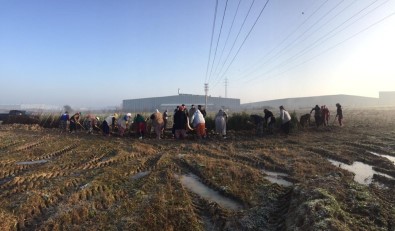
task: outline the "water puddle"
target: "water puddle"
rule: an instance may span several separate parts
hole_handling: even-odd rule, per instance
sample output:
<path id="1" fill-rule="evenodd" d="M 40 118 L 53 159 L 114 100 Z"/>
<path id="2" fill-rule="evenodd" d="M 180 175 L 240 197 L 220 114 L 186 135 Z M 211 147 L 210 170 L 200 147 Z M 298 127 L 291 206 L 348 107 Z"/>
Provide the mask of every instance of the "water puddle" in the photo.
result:
<path id="1" fill-rule="evenodd" d="M 395 166 L 395 157 L 393 156 L 385 155 L 370 151 L 368 152 L 370 153 L 377 156 L 386 158 L 389 159 Z"/>
<path id="2" fill-rule="evenodd" d="M 216 191 L 212 189 L 211 189 L 199 181 L 197 176 L 192 174 L 187 174 L 189 175 L 175 176 L 180 179 L 181 184 L 193 192 L 197 194 L 207 200 L 216 202 L 218 204 L 222 207 L 228 209 L 233 210 L 237 210 L 242 209 L 243 206 L 237 202 L 231 199 L 225 197 L 219 194 L 220 193 Z"/>
<path id="3" fill-rule="evenodd" d="M 293 185 L 292 183 L 281 178 L 288 176 L 288 174 L 276 172 L 269 171 L 263 170 L 261 171 L 267 176 L 263 177 L 268 180 L 272 183 L 277 183 L 279 185 L 287 187 Z"/>
<path id="4" fill-rule="evenodd" d="M 345 164 L 341 162 L 330 159 L 328 159 L 332 164 L 336 166 L 354 173 L 355 175 L 354 180 L 359 183 L 367 185 L 373 182 L 372 181 L 373 174 L 381 175 L 386 177 L 390 179 L 394 179 L 394 178 L 386 174 L 382 173 L 380 173 L 372 169 L 372 166 L 361 162 L 356 161 L 351 165 Z"/>
<path id="5" fill-rule="evenodd" d="M 143 171 L 145 172 L 140 172 L 132 176 L 131 179 L 136 180 L 141 178 L 144 177 L 150 173 L 150 171 Z"/>
<path id="6" fill-rule="evenodd" d="M 34 161 L 28 161 L 16 162 L 16 164 L 21 165 L 28 165 L 37 164 L 46 163 L 50 161 L 48 160 L 38 160 Z"/>

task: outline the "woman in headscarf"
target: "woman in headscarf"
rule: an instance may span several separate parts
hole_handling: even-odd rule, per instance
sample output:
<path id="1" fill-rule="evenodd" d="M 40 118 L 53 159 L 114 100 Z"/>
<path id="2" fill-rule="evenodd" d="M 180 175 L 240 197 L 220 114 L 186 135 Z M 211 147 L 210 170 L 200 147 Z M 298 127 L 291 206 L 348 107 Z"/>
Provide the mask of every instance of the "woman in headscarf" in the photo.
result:
<path id="1" fill-rule="evenodd" d="M 226 112 L 221 109 L 220 109 L 218 113 L 216 114 L 215 119 L 215 123 L 216 133 L 222 134 L 223 138 L 226 138 L 226 125 L 228 114 L 227 116 Z"/>
<path id="2" fill-rule="evenodd" d="M 152 121 L 152 125 L 154 128 L 156 135 L 156 139 L 160 139 L 161 137 L 162 132 L 164 124 L 164 122 L 162 112 L 161 114 L 157 108 L 156 110 L 152 115 L 151 117 Z"/>

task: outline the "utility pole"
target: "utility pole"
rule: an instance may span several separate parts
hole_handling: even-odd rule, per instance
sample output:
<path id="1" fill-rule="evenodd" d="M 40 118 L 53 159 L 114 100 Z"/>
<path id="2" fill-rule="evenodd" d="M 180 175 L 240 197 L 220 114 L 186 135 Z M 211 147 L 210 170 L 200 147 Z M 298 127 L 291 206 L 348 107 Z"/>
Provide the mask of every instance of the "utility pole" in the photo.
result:
<path id="1" fill-rule="evenodd" d="M 226 76 L 225 80 L 224 85 L 225 83 L 225 98 L 227 98 L 227 91 L 228 83 L 228 79 Z"/>
<path id="2" fill-rule="evenodd" d="M 208 91 L 208 83 L 206 83 L 204 84 L 205 96 L 205 110 L 207 110 L 207 105 Z"/>

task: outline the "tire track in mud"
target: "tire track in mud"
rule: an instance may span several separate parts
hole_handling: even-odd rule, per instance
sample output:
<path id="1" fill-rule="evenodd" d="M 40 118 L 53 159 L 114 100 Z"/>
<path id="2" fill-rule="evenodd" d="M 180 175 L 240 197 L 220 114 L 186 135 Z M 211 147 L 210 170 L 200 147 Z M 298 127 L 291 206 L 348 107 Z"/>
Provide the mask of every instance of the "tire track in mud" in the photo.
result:
<path id="1" fill-rule="evenodd" d="M 38 141 L 33 142 L 25 144 L 21 146 L 17 147 L 10 152 L 17 152 L 26 151 L 34 148 L 45 143 L 47 138 L 44 138 Z"/>
<path id="2" fill-rule="evenodd" d="M 374 144 L 364 144 L 357 142 L 344 142 L 344 144 L 350 146 L 360 148 L 369 151 L 375 152 L 379 152 L 379 153 L 388 155 L 395 156 L 395 153 L 392 151 L 387 150 L 381 147 Z"/>
<path id="3" fill-rule="evenodd" d="M 9 148 L 13 148 L 12 147 L 19 144 L 20 143 L 22 142 L 19 141 L 13 141 L 11 142 L 7 144 L 7 143 L 1 146 L 0 147 L 0 151 L 3 151 Z"/>
<path id="4" fill-rule="evenodd" d="M 200 172 L 200 171 L 191 165 L 185 160 L 184 159 L 180 159 L 176 161 L 177 165 L 186 172 L 190 172 L 198 177 L 203 184 L 207 187 L 215 191 L 216 191 L 223 196 L 235 201 L 240 204 L 244 207 L 250 207 L 251 205 L 247 202 L 243 201 L 241 197 L 238 196 L 228 192 L 222 188 L 218 186 L 211 181 L 204 177 Z"/>
<path id="5" fill-rule="evenodd" d="M 77 190 L 79 185 L 81 184 L 82 180 L 77 178 L 66 180 L 62 186 L 49 189 L 51 193 L 47 193 L 33 194 L 31 201 L 26 201 L 30 203 L 24 203 L 18 212 L 19 216 L 17 224 L 17 230 L 31 230 L 36 227 L 52 213 L 57 210 L 59 204 L 71 195 L 73 191 Z"/>

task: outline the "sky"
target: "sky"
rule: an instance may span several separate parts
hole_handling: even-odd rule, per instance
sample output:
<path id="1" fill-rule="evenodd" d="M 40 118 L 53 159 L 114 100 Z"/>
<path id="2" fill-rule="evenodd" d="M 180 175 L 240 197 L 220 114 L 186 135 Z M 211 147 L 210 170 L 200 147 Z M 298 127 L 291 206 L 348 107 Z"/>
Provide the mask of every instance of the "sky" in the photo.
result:
<path id="1" fill-rule="evenodd" d="M 0 105 L 29 104 L 68 105 L 82 107 L 101 107 L 121 105 L 124 99 L 168 96 L 180 93 L 205 95 L 204 84 L 208 83 L 208 95 L 219 97 L 239 98 L 244 103 L 285 98 L 339 94 L 378 97 L 379 91 L 395 91 L 395 1 L 391 0 L 220 0 L 166 0 L 83 0 L 0 0 Z"/>

